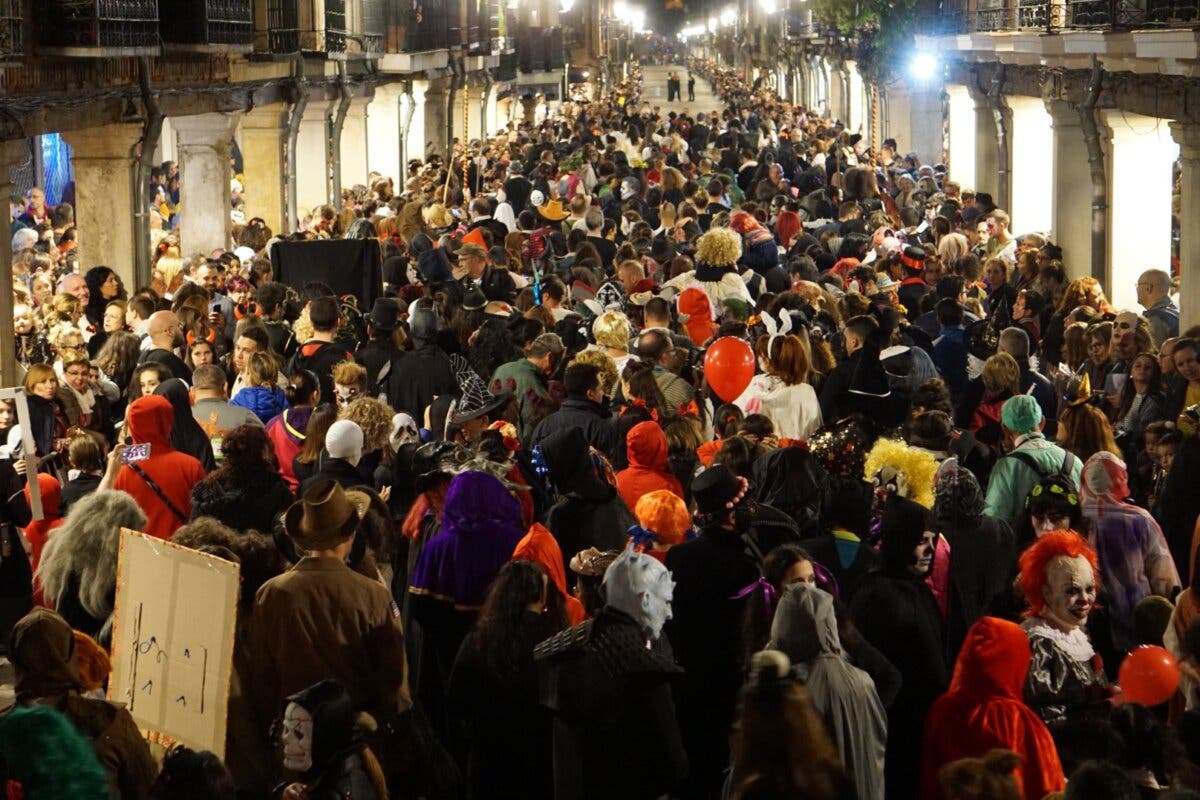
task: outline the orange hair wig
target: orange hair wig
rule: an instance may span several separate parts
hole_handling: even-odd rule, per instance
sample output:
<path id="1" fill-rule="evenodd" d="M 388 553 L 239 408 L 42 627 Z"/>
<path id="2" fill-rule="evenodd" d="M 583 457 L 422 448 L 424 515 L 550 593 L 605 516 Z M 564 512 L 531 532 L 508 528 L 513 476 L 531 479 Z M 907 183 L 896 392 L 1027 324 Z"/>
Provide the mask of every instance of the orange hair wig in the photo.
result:
<path id="1" fill-rule="evenodd" d="M 1061 530 L 1047 533 L 1041 537 L 1020 556 L 1019 563 L 1020 570 L 1019 582 L 1029 607 L 1023 616 L 1036 616 L 1044 610 L 1046 603 L 1044 593 L 1046 570 L 1050 561 L 1058 557 L 1076 558 L 1081 556 L 1085 558 L 1092 568 L 1095 579 L 1099 580 L 1098 556 L 1080 534 L 1072 530 Z"/>

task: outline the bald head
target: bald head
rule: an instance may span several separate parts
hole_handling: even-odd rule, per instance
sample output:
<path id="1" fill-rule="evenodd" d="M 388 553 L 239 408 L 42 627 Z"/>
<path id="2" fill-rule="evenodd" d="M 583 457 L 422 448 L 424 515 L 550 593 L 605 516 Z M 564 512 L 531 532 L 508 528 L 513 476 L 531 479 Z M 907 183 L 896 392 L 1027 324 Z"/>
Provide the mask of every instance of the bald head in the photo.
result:
<path id="1" fill-rule="evenodd" d="M 1167 271 L 1152 269 L 1144 272 L 1139 276 L 1137 286 L 1137 295 L 1138 303 L 1144 307 L 1149 308 L 1161 299 L 1169 296 L 1171 285 L 1171 279 Z"/>
<path id="2" fill-rule="evenodd" d="M 157 348 L 171 349 L 177 345 L 180 339 L 181 331 L 181 324 L 176 314 L 170 311 L 164 310 L 153 313 L 148 320 L 147 332 L 151 340 Z"/>

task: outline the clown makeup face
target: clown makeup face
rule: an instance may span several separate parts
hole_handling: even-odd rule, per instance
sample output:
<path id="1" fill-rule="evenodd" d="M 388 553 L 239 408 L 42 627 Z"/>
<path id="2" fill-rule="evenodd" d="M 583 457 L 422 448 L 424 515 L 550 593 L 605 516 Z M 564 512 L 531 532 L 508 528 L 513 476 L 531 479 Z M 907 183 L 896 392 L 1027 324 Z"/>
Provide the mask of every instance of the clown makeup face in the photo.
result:
<path id="1" fill-rule="evenodd" d="M 334 384 L 334 393 L 337 408 L 341 409 L 347 406 L 360 395 L 361 391 L 360 387 L 356 384 Z"/>
<path id="2" fill-rule="evenodd" d="M 651 640 L 657 640 L 666 621 L 672 618 L 671 604 L 673 599 L 673 591 L 675 585 L 668 572 L 663 571 L 657 580 L 641 597 L 643 616 L 641 621 Z"/>
<path id="3" fill-rule="evenodd" d="M 925 577 L 930 571 L 932 566 L 937 534 L 931 531 L 925 531 L 917 545 L 914 547 L 909 568 L 910 573 L 917 577 Z"/>
<path id="4" fill-rule="evenodd" d="M 1054 626 L 1067 633 L 1085 624 L 1096 598 L 1096 585 L 1095 576 L 1091 566 L 1083 556 L 1070 557 L 1060 556 L 1051 560 L 1047 566 L 1044 593 L 1046 604 L 1042 616 Z"/>
<path id="5" fill-rule="evenodd" d="M 312 743 L 313 739 L 313 719 L 308 711 L 295 703 L 289 703 L 285 710 L 281 728 L 281 740 L 283 752 L 283 764 L 285 768 L 294 772 L 305 773 L 312 769 L 313 765 Z"/>

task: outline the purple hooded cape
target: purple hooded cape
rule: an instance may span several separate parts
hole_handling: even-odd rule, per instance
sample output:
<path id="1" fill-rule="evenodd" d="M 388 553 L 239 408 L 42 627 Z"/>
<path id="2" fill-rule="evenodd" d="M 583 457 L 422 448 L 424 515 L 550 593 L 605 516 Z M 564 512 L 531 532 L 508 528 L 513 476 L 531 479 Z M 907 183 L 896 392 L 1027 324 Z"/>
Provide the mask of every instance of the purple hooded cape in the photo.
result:
<path id="1" fill-rule="evenodd" d="M 454 477 L 447 491 L 439 532 L 430 539 L 417 557 L 409 589 L 414 594 L 427 595 L 462 609 L 476 609 L 482 606 L 490 584 L 504 564 L 509 561 L 516 546 L 524 535 L 521 506 L 498 479 L 484 472 L 463 472 Z"/>

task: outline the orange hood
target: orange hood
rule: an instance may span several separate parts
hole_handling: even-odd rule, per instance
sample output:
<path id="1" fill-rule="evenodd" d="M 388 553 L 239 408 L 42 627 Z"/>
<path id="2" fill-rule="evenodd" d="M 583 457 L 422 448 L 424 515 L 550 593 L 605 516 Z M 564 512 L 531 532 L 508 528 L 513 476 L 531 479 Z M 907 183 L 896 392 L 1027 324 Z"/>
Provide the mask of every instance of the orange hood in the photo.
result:
<path id="1" fill-rule="evenodd" d="M 550 580 L 564 598 L 571 625 L 580 624 L 587 616 L 579 600 L 567 593 L 562 552 L 556 540 L 549 530 L 539 523 L 534 523 L 523 538 L 518 542 L 513 553 L 513 559 L 521 559 L 531 561 L 541 565 L 546 569 Z"/>

